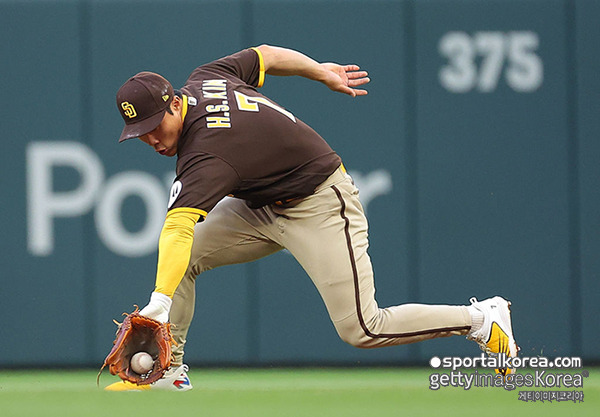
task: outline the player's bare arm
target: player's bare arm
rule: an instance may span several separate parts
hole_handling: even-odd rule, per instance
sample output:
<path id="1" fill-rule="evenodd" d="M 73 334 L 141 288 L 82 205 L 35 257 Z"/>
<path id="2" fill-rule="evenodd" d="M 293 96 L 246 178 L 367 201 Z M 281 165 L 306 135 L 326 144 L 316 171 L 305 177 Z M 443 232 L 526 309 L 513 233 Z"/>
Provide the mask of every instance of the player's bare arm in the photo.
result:
<path id="1" fill-rule="evenodd" d="M 358 65 L 341 65 L 334 63 L 320 63 L 305 55 L 297 51 L 285 48 L 267 45 L 262 45 L 257 48 L 262 54 L 266 73 L 270 75 L 286 76 L 297 75 L 313 80 L 321 82 L 327 86 L 333 91 L 347 94 L 353 97 L 364 95 L 368 93 L 365 89 L 355 88 L 367 84 L 370 80 L 366 71 L 362 71 Z"/>

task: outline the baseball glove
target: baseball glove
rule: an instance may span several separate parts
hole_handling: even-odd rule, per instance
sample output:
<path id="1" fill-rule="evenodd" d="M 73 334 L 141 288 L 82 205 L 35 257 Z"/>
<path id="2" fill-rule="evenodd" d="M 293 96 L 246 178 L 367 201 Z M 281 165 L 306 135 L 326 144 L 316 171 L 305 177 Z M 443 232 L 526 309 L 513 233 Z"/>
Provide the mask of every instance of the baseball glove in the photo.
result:
<path id="1" fill-rule="evenodd" d="M 140 315 L 138 306 L 135 306 L 135 311 L 129 314 L 124 313 L 125 318 L 122 323 L 115 322 L 118 328 L 113 346 L 104 363 L 98 375 L 98 381 L 103 370 L 107 365 L 112 375 L 118 375 L 122 380 L 141 385 L 150 384 L 160 379 L 171 364 L 172 356 L 171 346 L 175 343 L 172 337 L 170 329 L 170 323 L 165 323 Z M 136 353 L 142 351 L 149 353 L 154 361 L 153 368 L 145 374 L 139 374 L 133 371 L 130 366 L 131 357 Z"/>

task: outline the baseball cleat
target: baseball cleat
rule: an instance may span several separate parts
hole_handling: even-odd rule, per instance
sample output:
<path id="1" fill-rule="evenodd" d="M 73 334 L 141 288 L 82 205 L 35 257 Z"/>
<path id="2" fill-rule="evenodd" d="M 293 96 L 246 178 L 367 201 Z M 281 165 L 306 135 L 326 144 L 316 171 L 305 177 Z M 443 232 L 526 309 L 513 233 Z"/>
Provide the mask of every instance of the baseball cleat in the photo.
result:
<path id="1" fill-rule="evenodd" d="M 517 356 L 519 349 L 514 339 L 511 322 L 510 308 L 511 302 L 504 299 L 501 297 L 497 296 L 480 302 L 474 297 L 470 299 L 472 306 L 483 313 L 484 317 L 483 325 L 476 331 L 472 332 L 467 335 L 467 339 L 477 342 L 481 349 L 489 355 L 495 357 L 501 354 L 508 358 Z M 514 368 L 498 368 L 495 372 L 505 375 L 516 372 Z"/>
<path id="2" fill-rule="evenodd" d="M 116 382 L 103 388 L 108 391 L 134 391 L 155 390 L 184 391 L 191 390 L 193 387 L 187 374 L 189 367 L 185 364 L 175 368 L 169 368 L 163 377 L 154 383 L 146 385 L 139 385 L 125 381 Z"/>

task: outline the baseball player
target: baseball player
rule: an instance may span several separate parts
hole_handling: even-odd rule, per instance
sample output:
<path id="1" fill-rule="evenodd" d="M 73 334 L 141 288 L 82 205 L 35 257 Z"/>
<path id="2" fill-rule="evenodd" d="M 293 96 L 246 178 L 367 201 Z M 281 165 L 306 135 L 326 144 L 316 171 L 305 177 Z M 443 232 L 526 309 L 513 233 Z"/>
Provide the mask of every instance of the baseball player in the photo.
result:
<path id="1" fill-rule="evenodd" d="M 516 356 L 518 349 L 513 337 L 508 300 L 497 297 L 478 302 L 473 297 L 469 306 L 408 304 L 379 309 L 376 301 L 372 266 L 368 253 L 367 223 L 358 193 L 340 158 L 322 137 L 288 110 L 258 92 L 267 75 L 286 76 L 296 75 L 320 82 L 333 91 L 356 97 L 368 94 L 362 87 L 371 80 L 358 66 L 320 63 L 297 51 L 266 45 L 241 51 L 196 68 L 182 88 L 176 92 L 166 79 L 156 73 L 142 72 L 127 80 L 116 94 L 117 106 L 126 124 L 118 142 L 137 137 L 163 156 L 177 156 L 176 177 L 171 189 L 166 217 L 160 237 L 155 288 L 141 314 L 173 325 L 173 336 L 177 344 L 171 369 L 162 379 L 143 388 L 183 390 L 192 389 L 183 360 L 185 341 L 195 308 L 195 278 L 204 271 L 224 265 L 250 262 L 286 248 L 296 258 L 318 289 L 337 332 L 344 341 L 359 348 L 371 348 L 412 343 L 439 337 L 462 335 L 477 342 L 488 353 Z M 109 390 L 141 389 L 132 383 L 119 382 L 108 386 Z"/>

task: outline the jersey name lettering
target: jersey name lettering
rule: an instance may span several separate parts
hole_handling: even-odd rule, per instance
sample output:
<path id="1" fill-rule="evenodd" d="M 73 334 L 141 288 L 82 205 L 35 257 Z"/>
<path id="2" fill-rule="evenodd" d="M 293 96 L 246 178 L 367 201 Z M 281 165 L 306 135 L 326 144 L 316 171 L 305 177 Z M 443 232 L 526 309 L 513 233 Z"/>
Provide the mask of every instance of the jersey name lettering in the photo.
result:
<path id="1" fill-rule="evenodd" d="M 231 128 L 231 122 L 227 97 L 227 79 L 217 79 L 215 80 L 204 80 L 202 83 L 202 94 L 205 99 L 218 99 L 222 100 L 220 104 L 211 104 L 206 106 L 205 108 L 208 113 L 220 113 L 222 114 L 206 117 L 206 128 Z"/>

